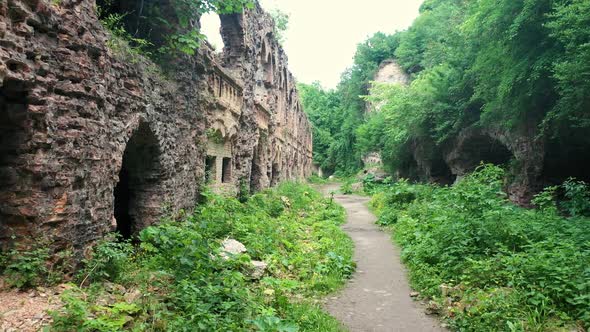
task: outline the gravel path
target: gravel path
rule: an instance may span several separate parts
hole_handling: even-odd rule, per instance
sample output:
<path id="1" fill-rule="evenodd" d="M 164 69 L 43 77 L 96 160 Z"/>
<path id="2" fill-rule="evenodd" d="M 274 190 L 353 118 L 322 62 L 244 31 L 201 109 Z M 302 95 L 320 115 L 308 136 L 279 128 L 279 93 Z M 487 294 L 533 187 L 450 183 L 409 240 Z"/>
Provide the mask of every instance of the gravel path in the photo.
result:
<path id="1" fill-rule="evenodd" d="M 400 261 L 399 249 L 392 244 L 389 235 L 379 229 L 374 223 L 376 218 L 368 209 L 366 205 L 368 198 L 352 195 L 334 195 L 335 200 L 346 209 L 348 217 L 347 222 L 342 228 L 352 237 L 355 244 L 355 259 L 357 263 L 357 271 L 345 289 L 335 296 L 328 299 L 326 305 L 327 310 L 353 332 L 360 331 L 366 332 L 381 331 L 391 332 L 396 331 L 445 331 L 440 325 L 439 321 L 425 314 L 423 308 L 409 296 L 411 292 L 406 275 L 405 270 Z M 323 192 L 327 195 L 332 191 L 338 189 L 338 185 L 333 184 L 322 187 Z"/>

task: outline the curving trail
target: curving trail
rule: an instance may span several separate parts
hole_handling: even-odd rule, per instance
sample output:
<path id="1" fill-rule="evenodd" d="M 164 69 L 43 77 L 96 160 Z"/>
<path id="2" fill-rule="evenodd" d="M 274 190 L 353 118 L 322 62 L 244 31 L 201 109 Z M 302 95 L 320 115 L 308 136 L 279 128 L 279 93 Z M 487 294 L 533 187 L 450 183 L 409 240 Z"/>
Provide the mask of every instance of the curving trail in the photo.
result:
<path id="1" fill-rule="evenodd" d="M 347 212 L 347 223 L 342 227 L 351 237 L 355 244 L 355 260 L 357 264 L 357 271 L 345 289 L 327 300 L 326 309 L 352 332 L 361 331 L 365 332 L 424 331 L 446 331 L 435 318 L 426 315 L 421 307 L 411 299 L 409 295 L 411 291 L 409 286 L 404 268 L 401 264 L 399 250 L 392 243 L 388 234 L 382 231 L 374 223 L 376 218 L 368 209 L 366 205 L 368 198 L 352 195 L 334 195 L 335 201 L 343 206 Z M 338 184 L 330 184 L 321 188 L 325 196 L 339 188 Z"/>

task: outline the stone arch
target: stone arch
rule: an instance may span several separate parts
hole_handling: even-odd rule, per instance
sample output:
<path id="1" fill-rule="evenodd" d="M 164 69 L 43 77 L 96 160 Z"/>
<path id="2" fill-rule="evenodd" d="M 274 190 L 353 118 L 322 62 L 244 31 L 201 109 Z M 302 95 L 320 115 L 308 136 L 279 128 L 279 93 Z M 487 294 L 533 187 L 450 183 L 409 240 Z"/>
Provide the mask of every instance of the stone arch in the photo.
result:
<path id="1" fill-rule="evenodd" d="M 274 59 L 272 47 L 270 46 L 268 35 L 262 39 L 262 43 L 260 55 L 260 61 L 262 68 L 263 72 L 263 76 L 264 82 L 267 87 L 273 84 L 274 78 L 273 80 L 274 74 Z"/>
<path id="2" fill-rule="evenodd" d="M 31 186 L 22 174 L 23 156 L 26 151 L 30 137 L 28 128 L 29 124 L 28 105 L 27 101 L 28 93 L 21 84 L 5 81 L 0 88 L 0 243 L 12 235 L 10 228 L 20 234 L 21 228 L 24 234 L 29 231 L 30 225 L 27 221 L 27 217 L 19 212 L 17 200 L 21 188 Z"/>
<path id="3" fill-rule="evenodd" d="M 155 222 L 159 216 L 163 192 L 162 183 L 163 170 L 160 162 L 161 152 L 158 140 L 147 122 L 142 122 L 132 134 L 123 153 L 121 168 L 119 172 L 119 180 L 114 190 L 114 215 L 117 226 L 117 231 L 125 238 L 130 238 L 138 233 L 137 232 Z"/>
<path id="4" fill-rule="evenodd" d="M 512 153 L 505 144 L 490 135 L 475 129 L 466 129 L 457 139 L 451 151 L 445 156 L 445 160 L 454 175 L 460 177 L 472 171 L 481 163 L 489 163 L 497 165 L 504 165 L 514 158 Z"/>

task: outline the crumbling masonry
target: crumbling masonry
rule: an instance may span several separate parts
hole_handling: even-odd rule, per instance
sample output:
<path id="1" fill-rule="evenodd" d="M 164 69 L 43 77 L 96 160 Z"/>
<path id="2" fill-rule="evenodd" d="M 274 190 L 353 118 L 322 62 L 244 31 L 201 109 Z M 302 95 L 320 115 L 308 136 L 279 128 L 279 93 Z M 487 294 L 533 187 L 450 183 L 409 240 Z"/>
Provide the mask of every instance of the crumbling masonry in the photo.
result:
<path id="1" fill-rule="evenodd" d="M 179 57 L 169 64 L 173 69 L 164 71 L 146 59 L 112 47 L 109 34 L 98 20 L 94 0 L 0 0 L 0 244 L 7 245 L 13 236 L 19 239 L 49 238 L 57 248 L 72 247 L 78 252 L 116 228 L 126 237 L 157 221 L 164 215 L 195 206 L 205 182 L 209 180 L 218 191 L 236 191 L 240 188 L 263 189 L 283 180 L 310 176 L 312 162 L 312 142 L 310 125 L 301 108 L 294 80 L 287 68 L 287 58 L 274 37 L 272 20 L 258 5 L 239 14 L 221 16 L 224 51 L 218 55 L 207 45 L 203 45 L 194 56 Z M 120 6 L 133 6 L 136 1 L 121 1 Z"/>

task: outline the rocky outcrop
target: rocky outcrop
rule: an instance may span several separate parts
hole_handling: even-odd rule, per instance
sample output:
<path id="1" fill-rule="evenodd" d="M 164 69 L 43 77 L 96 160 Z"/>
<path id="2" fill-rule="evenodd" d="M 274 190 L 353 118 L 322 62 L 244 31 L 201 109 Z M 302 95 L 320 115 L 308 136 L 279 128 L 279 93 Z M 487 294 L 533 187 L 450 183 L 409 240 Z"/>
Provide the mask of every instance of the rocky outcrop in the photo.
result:
<path id="1" fill-rule="evenodd" d="M 373 78 L 373 82 L 379 83 L 396 84 L 405 86 L 410 83 L 410 78 L 400 65 L 395 60 L 391 59 L 387 59 L 382 62 L 379 67 Z M 369 113 L 374 111 L 378 111 L 384 104 L 377 104 L 370 102 L 366 102 L 366 112 Z M 371 94 L 370 90 L 368 94 Z"/>
<path id="2" fill-rule="evenodd" d="M 374 79 L 375 82 L 388 83 L 406 85 L 410 84 L 410 80 L 409 76 L 396 61 L 397 60 L 389 59 L 383 61 L 380 65 Z"/>
<path id="3" fill-rule="evenodd" d="M 98 20 L 94 0 L 7 0 L 0 3 L 0 243 L 5 246 L 13 235 L 17 240 L 47 238 L 58 248 L 73 247 L 78 253 L 105 234 L 116 229 L 128 237 L 162 217 L 196 205 L 207 176 L 217 189 L 235 191 L 240 187 L 260 189 L 283 180 L 309 176 L 311 171 L 311 136 L 310 125 L 300 106 L 294 80 L 287 67 L 287 58 L 274 37 L 272 19 L 258 6 L 238 14 L 222 16 L 222 33 L 225 43 L 224 51 L 220 57 L 204 44 L 194 56 L 184 56 L 171 60 L 166 71 L 143 57 L 120 47 L 113 47 L 112 38 Z"/>

